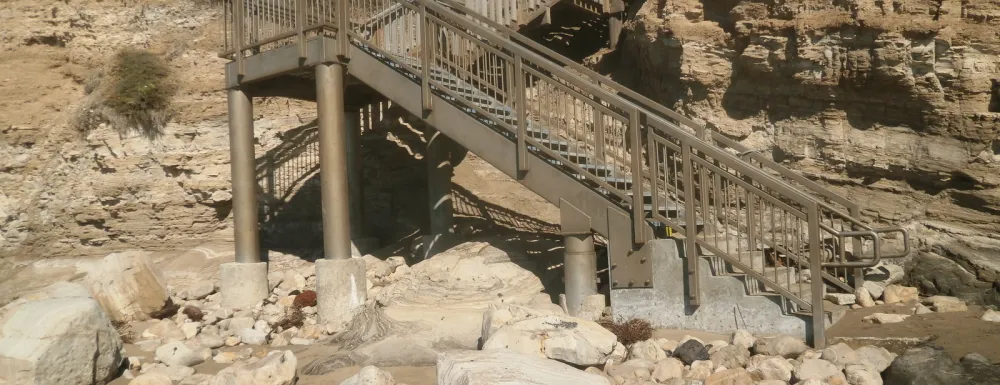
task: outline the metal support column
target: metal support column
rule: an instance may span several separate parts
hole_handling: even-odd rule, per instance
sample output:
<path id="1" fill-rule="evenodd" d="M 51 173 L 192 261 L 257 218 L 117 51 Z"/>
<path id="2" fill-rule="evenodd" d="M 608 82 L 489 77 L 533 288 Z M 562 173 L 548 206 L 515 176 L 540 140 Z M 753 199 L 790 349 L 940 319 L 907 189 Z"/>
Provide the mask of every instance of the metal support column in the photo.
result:
<path id="1" fill-rule="evenodd" d="M 589 296 L 597 294 L 597 280 L 596 253 L 594 247 L 594 237 L 592 233 L 584 233 L 580 234 L 564 234 L 565 245 L 564 268 L 565 293 L 567 309 L 570 315 L 577 315 L 584 300 Z"/>
<path id="2" fill-rule="evenodd" d="M 430 235 L 439 235 L 451 233 L 453 225 L 453 204 L 451 192 L 451 182 L 453 171 L 450 154 L 453 147 L 451 140 L 435 129 L 428 127 L 426 133 L 428 139 L 426 155 L 428 170 L 428 194 L 430 214 Z"/>
<path id="3" fill-rule="evenodd" d="M 357 240 L 364 237 L 365 228 L 363 181 L 363 158 L 362 154 L 360 108 L 356 107 L 349 107 L 346 112 L 347 145 L 348 157 L 347 161 L 348 167 L 348 182 L 350 210 L 350 222 L 351 240 Z"/>
<path id="4" fill-rule="evenodd" d="M 351 244 L 349 192 L 348 185 L 348 136 L 345 116 L 344 91 L 344 67 L 336 63 L 316 65 L 316 73 L 319 137 L 321 191 L 323 219 L 324 255 L 325 259 L 351 259 L 352 251 Z"/>
<path id="5" fill-rule="evenodd" d="M 235 252 L 236 261 L 240 263 L 261 263 L 259 244 L 257 200 L 257 184 L 255 174 L 256 164 L 254 146 L 253 111 L 251 98 L 243 89 L 235 88 L 228 91 L 228 98 L 231 162 Z"/>

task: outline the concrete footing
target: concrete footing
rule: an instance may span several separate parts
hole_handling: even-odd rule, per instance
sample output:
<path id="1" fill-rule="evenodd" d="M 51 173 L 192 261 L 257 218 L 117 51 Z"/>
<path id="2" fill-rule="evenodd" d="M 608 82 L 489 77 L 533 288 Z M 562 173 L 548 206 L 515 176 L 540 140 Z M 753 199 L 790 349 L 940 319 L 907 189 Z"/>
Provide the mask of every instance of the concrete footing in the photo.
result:
<path id="1" fill-rule="evenodd" d="M 222 264 L 220 268 L 220 288 L 222 307 L 236 309 L 251 309 L 269 296 L 267 275 L 268 271 L 267 262 L 249 263 L 234 262 Z"/>
<path id="2" fill-rule="evenodd" d="M 365 263 L 363 259 L 357 258 L 347 259 L 322 259 L 315 262 L 319 322 L 326 324 L 332 324 L 342 327 L 348 324 L 358 312 L 363 309 L 367 300 L 367 287 Z"/>

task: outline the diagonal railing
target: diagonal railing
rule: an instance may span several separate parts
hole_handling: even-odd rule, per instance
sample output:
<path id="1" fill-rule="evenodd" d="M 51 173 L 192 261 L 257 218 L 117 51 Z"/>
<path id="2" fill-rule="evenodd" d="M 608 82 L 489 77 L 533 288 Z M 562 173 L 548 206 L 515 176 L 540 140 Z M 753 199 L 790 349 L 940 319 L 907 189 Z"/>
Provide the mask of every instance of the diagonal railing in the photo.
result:
<path id="1" fill-rule="evenodd" d="M 483 15 L 451 0 L 230 0 L 226 2 L 226 47 L 223 56 L 232 57 L 239 72 L 244 58 L 275 44 L 299 44 L 302 56 L 308 35 L 335 35 L 345 56 L 351 45 L 409 77 L 421 87 L 424 110 L 433 110 L 435 100 L 445 100 L 475 117 L 480 123 L 517 143 L 517 170 L 527 172 L 528 156 L 546 159 L 631 214 L 633 240 L 637 245 L 647 241 L 647 220 L 668 224 L 684 238 L 689 271 L 689 302 L 697 306 L 700 301 L 697 276 L 699 251 L 721 259 L 812 315 L 817 344 L 821 344 L 826 317 L 823 308 L 824 280 L 849 291 L 845 281 L 851 270 L 874 265 L 881 259 L 909 254 L 907 232 L 898 228 L 876 229 L 860 221 L 856 204 L 721 135 L 543 47 Z M 890 255 L 883 252 L 882 238 L 885 233 L 903 234 L 904 251 Z M 281 3 L 285 11 L 272 14 L 295 15 L 269 24 L 258 16 L 269 14 L 263 4 Z M 682 206 L 683 218 L 668 215 L 670 202 Z M 808 282 L 804 270 L 818 273 Z M 760 256 L 770 252 L 770 262 Z"/>

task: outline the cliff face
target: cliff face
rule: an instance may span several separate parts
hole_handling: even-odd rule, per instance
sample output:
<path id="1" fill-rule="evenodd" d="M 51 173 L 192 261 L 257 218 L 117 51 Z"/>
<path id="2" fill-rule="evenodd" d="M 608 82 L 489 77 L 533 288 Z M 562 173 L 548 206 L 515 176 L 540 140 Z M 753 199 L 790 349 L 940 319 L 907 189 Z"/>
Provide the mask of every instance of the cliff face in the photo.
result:
<path id="1" fill-rule="evenodd" d="M 864 205 L 869 221 L 905 225 L 916 233 L 920 247 L 950 257 L 984 282 L 998 281 L 1000 258 L 1000 128 L 1000 0 L 667 0 L 645 2 L 628 24 L 618 53 L 594 58 L 617 79 L 667 106 L 677 109 L 754 148 L 770 151 L 774 158 L 830 186 Z"/>

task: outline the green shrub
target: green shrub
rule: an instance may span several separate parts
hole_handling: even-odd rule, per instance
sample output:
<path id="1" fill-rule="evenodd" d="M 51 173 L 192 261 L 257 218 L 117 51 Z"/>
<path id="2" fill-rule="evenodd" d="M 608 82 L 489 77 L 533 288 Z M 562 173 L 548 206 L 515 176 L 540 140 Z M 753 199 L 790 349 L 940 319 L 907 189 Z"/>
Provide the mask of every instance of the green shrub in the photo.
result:
<path id="1" fill-rule="evenodd" d="M 108 69 L 94 79 L 88 80 L 84 91 L 91 91 L 71 123 L 82 133 L 88 132 L 102 123 L 107 123 L 122 134 L 135 131 L 149 138 L 158 137 L 171 116 L 171 101 L 177 90 L 170 69 L 164 59 L 148 51 L 131 48 L 126 48 L 117 53 Z"/>

